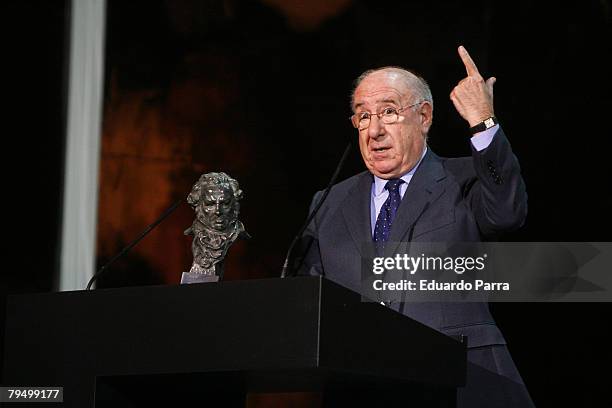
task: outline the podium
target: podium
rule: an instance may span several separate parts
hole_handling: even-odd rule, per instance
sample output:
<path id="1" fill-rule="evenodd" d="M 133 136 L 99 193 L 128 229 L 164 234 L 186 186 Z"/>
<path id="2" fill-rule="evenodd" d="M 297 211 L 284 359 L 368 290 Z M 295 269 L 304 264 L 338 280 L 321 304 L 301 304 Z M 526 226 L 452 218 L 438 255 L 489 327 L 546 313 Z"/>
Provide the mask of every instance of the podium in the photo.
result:
<path id="1" fill-rule="evenodd" d="M 456 389 L 465 383 L 466 349 L 462 343 L 377 303 L 363 302 L 359 294 L 321 277 L 297 277 L 172 286 L 134 287 L 10 296 L 7 301 L 4 377 L 4 386 L 64 386 L 62 407 L 134 407 L 154 406 L 244 407 L 247 393 L 320 392 L 323 406 L 403 406 L 451 407 L 456 405 Z"/>

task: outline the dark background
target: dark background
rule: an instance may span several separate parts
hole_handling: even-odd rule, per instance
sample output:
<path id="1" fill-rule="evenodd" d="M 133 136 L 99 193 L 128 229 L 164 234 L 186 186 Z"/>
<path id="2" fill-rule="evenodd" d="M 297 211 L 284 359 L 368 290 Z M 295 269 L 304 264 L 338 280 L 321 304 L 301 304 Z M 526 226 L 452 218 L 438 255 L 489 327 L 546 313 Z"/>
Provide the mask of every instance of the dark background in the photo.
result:
<path id="1" fill-rule="evenodd" d="M 496 75 L 495 110 L 521 163 L 529 195 L 529 214 L 526 227 L 506 239 L 524 241 L 610 241 L 612 197 L 608 154 L 612 4 L 608 1 L 575 1 L 567 3 L 518 1 L 430 2 L 341 1 L 332 12 L 304 6 L 299 2 L 109 1 L 107 13 L 105 133 L 107 137 L 113 110 L 111 92 L 154 95 L 147 103 L 162 117 L 171 117 L 169 130 L 187 126 L 191 129 L 188 145 L 194 156 L 175 170 L 180 176 L 167 204 L 184 195 L 200 173 L 218 168 L 238 179 L 246 194 L 241 217 L 254 238 L 243 248 L 241 260 L 227 273 L 237 279 L 277 276 L 287 247 L 304 218 L 313 193 L 326 184 L 348 140 L 356 136 L 347 118 L 350 114 L 348 99 L 353 79 L 366 69 L 383 65 L 399 65 L 419 71 L 430 83 L 436 104 L 429 144 L 441 156 L 462 156 L 469 152 L 467 127 L 448 99 L 448 93 L 466 75 L 455 48 L 466 45 L 484 77 Z M 4 117 L 4 172 L 8 246 L 0 279 L 3 313 L 5 294 L 53 290 L 58 266 L 64 148 L 69 1 L 9 2 L 4 17 L 4 36 L 8 114 Z M 609 406 L 611 304 L 508 304 L 491 305 L 517 365 L 537 406 Z M 104 285 L 136 285 L 169 282 L 144 255 L 126 258 Z M 340 178 L 346 178 L 363 168 L 356 147 Z M 131 231 L 100 254 L 100 263 L 136 233 Z M 194 84 L 178 95 L 175 91 L 180 83 Z M 108 240 L 101 221 L 99 238 Z M 139 274 L 126 275 L 128 270 L 139 268 Z M 190 218 L 185 209 L 179 219 Z M 174 143 L 171 131 L 165 140 Z M 105 216 L 113 216 L 112 204 Z"/>

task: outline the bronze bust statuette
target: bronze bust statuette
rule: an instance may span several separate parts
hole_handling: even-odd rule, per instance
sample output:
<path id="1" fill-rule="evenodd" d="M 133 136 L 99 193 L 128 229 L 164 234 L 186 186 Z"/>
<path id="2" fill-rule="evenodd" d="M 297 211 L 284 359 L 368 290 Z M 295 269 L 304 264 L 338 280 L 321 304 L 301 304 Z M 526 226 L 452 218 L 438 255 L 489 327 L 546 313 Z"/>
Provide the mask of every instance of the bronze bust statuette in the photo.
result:
<path id="1" fill-rule="evenodd" d="M 238 219 L 240 205 L 239 201 L 244 197 L 237 181 L 221 171 L 203 174 L 193 187 L 187 199 L 197 215 L 192 225 L 183 233 L 193 236 L 192 246 L 193 262 L 189 272 L 182 272 L 181 284 L 208 282 L 216 282 L 223 278 L 223 262 L 230 247 L 237 238 L 250 238 L 243 225 Z"/>

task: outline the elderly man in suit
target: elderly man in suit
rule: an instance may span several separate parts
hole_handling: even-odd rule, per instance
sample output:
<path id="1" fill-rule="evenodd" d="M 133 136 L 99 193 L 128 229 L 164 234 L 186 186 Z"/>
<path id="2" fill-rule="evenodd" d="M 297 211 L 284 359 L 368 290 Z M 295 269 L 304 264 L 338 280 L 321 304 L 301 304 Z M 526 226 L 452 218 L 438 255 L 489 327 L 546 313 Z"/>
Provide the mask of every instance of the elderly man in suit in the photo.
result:
<path id="1" fill-rule="evenodd" d="M 352 98 L 353 115 L 350 119 L 358 132 L 360 151 L 367 170 L 335 185 L 306 232 L 315 242 L 306 255 L 301 271 L 306 274 L 318 274 L 360 292 L 363 249 L 365 242 L 404 242 L 477 241 L 494 239 L 504 232 L 518 228 L 523 224 L 527 210 L 527 197 L 518 162 L 494 114 L 493 99 L 494 78 L 484 79 L 465 48 L 461 46 L 458 51 L 468 75 L 452 90 L 450 97 L 458 113 L 469 123 L 471 138 L 472 157 L 450 159 L 438 157 L 427 146 L 427 135 L 433 119 L 433 99 L 427 83 L 414 73 L 397 67 L 388 67 L 367 71 L 357 79 Z M 459 390 L 458 405 L 466 407 L 487 406 L 533 406 L 529 395 L 507 349 L 504 338 L 490 313 L 486 303 L 414 302 L 395 309 L 447 335 L 465 335 L 468 339 L 468 365 L 467 386 Z M 313 200 L 313 208 L 321 197 L 319 192 Z"/>

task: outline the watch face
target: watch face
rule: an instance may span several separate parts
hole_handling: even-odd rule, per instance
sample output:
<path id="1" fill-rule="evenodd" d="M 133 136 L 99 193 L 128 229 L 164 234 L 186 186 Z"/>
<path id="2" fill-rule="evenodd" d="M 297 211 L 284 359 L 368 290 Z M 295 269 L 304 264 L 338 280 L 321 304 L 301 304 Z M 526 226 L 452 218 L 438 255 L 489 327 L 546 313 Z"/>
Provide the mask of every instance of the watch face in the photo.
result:
<path id="1" fill-rule="evenodd" d="M 484 123 L 487 129 L 488 129 L 494 126 L 495 124 L 494 120 L 493 118 L 489 118 L 485 120 Z"/>

